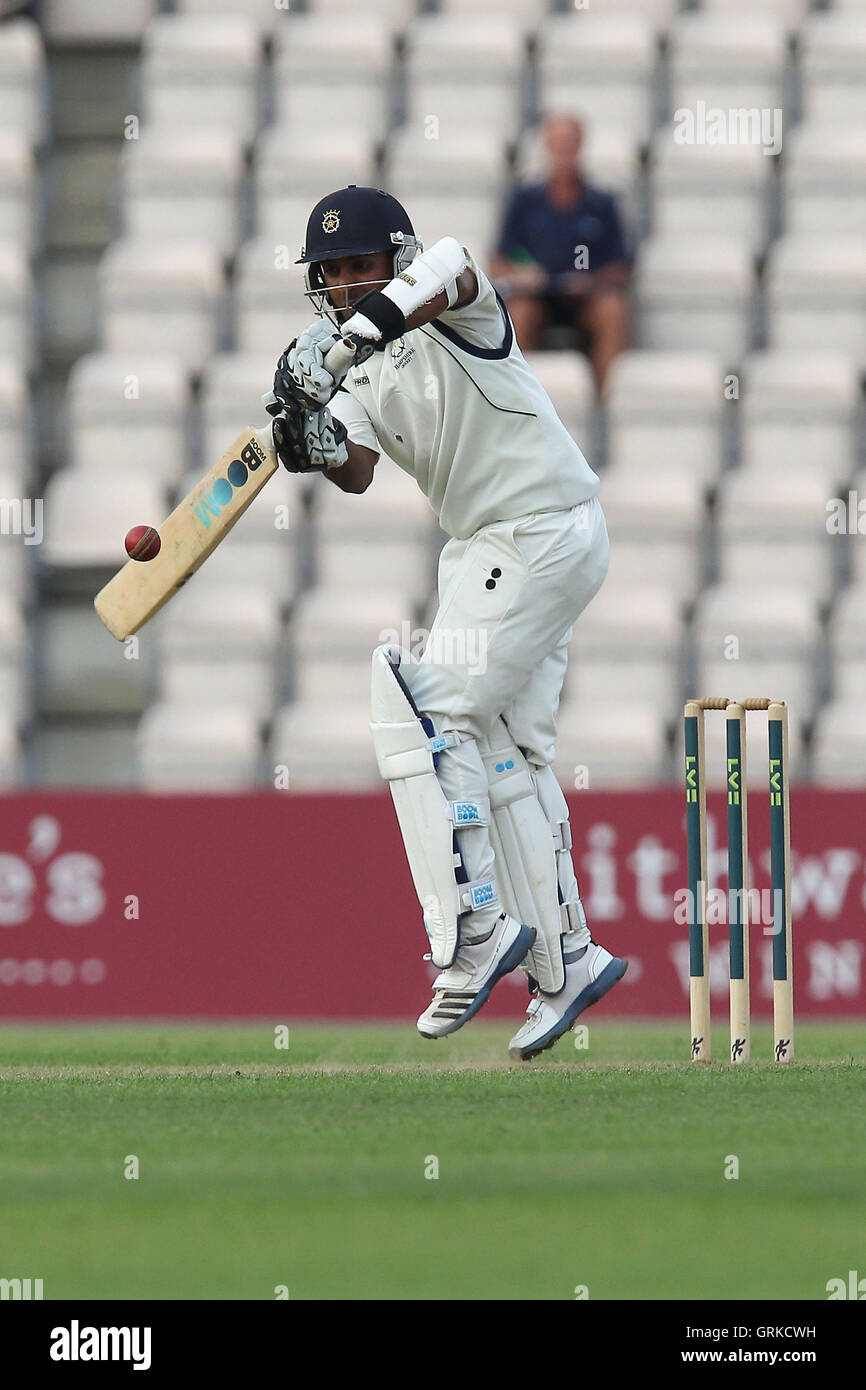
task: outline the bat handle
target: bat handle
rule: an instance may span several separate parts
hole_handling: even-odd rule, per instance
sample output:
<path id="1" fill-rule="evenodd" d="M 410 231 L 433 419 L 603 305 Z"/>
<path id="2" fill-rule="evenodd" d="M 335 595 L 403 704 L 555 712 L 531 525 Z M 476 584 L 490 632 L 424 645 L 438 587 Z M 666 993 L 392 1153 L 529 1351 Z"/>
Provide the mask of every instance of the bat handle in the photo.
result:
<path id="1" fill-rule="evenodd" d="M 364 361 L 371 354 L 374 349 L 373 343 L 358 337 L 351 336 L 342 339 L 331 348 L 324 359 L 324 365 L 332 374 L 347 368 L 351 363 Z"/>

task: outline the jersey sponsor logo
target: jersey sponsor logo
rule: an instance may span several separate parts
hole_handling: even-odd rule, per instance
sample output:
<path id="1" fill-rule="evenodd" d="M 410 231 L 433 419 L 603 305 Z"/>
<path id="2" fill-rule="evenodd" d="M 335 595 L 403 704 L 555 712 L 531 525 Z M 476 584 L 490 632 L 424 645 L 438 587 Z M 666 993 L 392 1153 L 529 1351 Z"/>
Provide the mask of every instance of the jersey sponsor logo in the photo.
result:
<path id="1" fill-rule="evenodd" d="M 366 375 L 360 375 L 352 378 L 354 384 L 359 386 L 364 385 L 370 385 L 369 377 Z"/>
<path id="2" fill-rule="evenodd" d="M 417 284 L 417 280 L 411 276 L 408 272 L 404 271 L 399 274 L 397 278 L 402 280 L 413 287 Z"/>
<path id="3" fill-rule="evenodd" d="M 338 209 L 330 209 L 325 211 L 322 222 L 323 231 L 327 234 L 333 233 L 337 231 L 340 225 L 340 213 Z"/>
<path id="4" fill-rule="evenodd" d="M 407 348 L 404 337 L 400 337 L 391 344 L 391 356 L 395 369 L 399 369 L 409 363 L 415 355 L 415 348 Z"/>

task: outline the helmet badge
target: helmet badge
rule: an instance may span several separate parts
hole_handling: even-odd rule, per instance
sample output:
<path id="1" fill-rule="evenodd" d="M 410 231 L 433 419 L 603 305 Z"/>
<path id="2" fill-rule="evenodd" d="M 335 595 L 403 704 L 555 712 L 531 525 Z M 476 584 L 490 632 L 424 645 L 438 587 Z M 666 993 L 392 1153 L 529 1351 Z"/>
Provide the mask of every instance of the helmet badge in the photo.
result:
<path id="1" fill-rule="evenodd" d="M 340 225 L 340 214 L 338 209 L 329 209 L 324 212 L 322 223 L 323 231 L 327 234 L 333 233 L 337 231 Z"/>

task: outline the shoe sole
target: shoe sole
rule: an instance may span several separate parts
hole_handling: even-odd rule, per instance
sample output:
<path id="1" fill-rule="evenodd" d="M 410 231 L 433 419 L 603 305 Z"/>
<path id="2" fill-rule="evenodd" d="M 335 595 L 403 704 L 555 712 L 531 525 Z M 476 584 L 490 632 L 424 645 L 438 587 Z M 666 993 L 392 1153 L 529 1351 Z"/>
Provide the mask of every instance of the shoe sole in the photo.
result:
<path id="1" fill-rule="evenodd" d="M 628 968 L 628 962 L 615 957 L 609 963 L 596 980 L 586 987 L 568 1008 L 563 1016 L 551 1030 L 540 1039 L 526 1048 L 509 1048 L 509 1055 L 513 1060 L 528 1061 L 553 1046 L 571 1027 L 580 1014 L 604 997 L 615 984 L 623 978 Z"/>
<path id="2" fill-rule="evenodd" d="M 451 1034 L 456 1031 L 472 1018 L 485 1004 L 498 980 L 509 973 L 519 965 L 533 945 L 536 937 L 536 929 L 522 925 L 521 930 L 513 944 L 502 958 L 496 971 L 486 985 L 481 988 L 472 1003 L 459 1019 L 453 1021 L 448 1027 L 437 1033 L 425 1033 L 418 1027 L 419 1035 L 426 1040 L 434 1041 Z"/>

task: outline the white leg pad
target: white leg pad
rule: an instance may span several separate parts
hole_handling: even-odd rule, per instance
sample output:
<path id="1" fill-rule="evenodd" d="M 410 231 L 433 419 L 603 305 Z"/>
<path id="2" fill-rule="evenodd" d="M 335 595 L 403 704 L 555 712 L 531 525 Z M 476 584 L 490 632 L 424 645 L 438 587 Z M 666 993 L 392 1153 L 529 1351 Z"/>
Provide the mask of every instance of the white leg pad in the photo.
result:
<path id="1" fill-rule="evenodd" d="M 556 848 L 550 824 L 538 798 L 530 765 L 515 745 L 502 718 L 497 720 L 488 738 L 478 742 L 488 776 L 491 813 L 490 837 L 494 852 L 500 896 L 509 915 L 537 930 L 536 940 L 524 963 L 546 994 L 557 994 L 566 984 L 562 950 L 563 912 L 560 900 Z"/>
<path id="2" fill-rule="evenodd" d="M 442 970 L 453 964 L 460 942 L 460 917 L 467 912 L 498 904 L 495 880 L 466 881 L 454 836 L 455 829 L 488 824 L 490 811 L 488 799 L 448 802 L 436 773 L 435 754 L 461 740 L 455 732 L 437 736 L 429 721 L 418 712 L 398 669 L 411 661 L 410 654 L 399 648 L 383 646 L 373 652 L 371 728 L 380 774 L 389 784 L 415 888 L 422 907 L 433 963 Z"/>
<path id="3" fill-rule="evenodd" d="M 552 831 L 555 845 L 560 898 L 563 918 L 563 933 L 569 936 L 563 947 L 567 953 L 569 946 L 578 948 L 590 943 L 591 937 L 580 896 L 571 853 L 572 842 L 567 801 L 551 766 L 547 765 L 533 768 L 533 778 L 538 798 Z"/>

